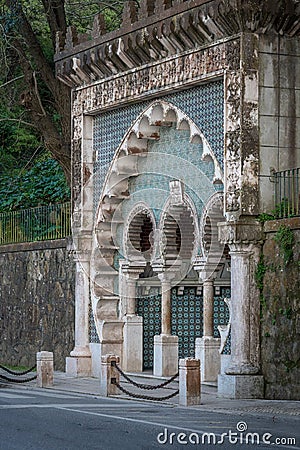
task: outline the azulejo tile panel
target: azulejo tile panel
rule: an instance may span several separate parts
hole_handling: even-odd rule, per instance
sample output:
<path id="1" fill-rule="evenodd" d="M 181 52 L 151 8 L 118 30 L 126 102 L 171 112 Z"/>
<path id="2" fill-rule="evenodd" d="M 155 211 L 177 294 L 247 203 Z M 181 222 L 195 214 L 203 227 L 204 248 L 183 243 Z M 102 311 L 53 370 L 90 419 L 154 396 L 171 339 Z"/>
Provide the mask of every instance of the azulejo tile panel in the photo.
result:
<path id="1" fill-rule="evenodd" d="M 179 108 L 191 118 L 200 129 L 209 143 L 222 168 L 223 166 L 223 146 L 224 132 L 223 123 L 224 109 L 223 80 L 217 80 L 181 91 L 172 93 L 164 96 L 163 100 L 170 102 Z M 144 101 L 102 113 L 95 117 L 93 138 L 94 142 L 94 149 L 97 153 L 94 170 L 95 176 L 95 207 L 98 202 L 106 172 L 116 150 L 120 144 L 123 137 L 138 116 L 152 102 L 148 101 Z M 177 134 L 174 139 L 172 148 L 174 152 L 176 139 L 178 139 L 178 149 L 181 157 L 188 155 L 187 149 L 183 153 L 183 146 L 186 141 L 182 139 L 184 134 Z M 193 148 L 189 155 L 194 163 L 199 163 L 200 158 L 197 158 L 198 151 Z M 161 139 L 164 139 L 163 132 L 161 129 Z"/>
<path id="2" fill-rule="evenodd" d="M 172 334 L 178 336 L 179 350 L 179 358 L 195 357 L 195 338 L 203 336 L 203 295 L 197 295 L 197 286 L 184 287 L 183 293 L 179 295 L 177 287 L 172 288 L 171 295 L 171 328 Z M 156 287 L 152 287 L 149 292 L 149 295 L 137 298 L 137 314 L 144 318 L 143 338 L 144 368 L 149 369 L 153 367 L 154 336 L 160 334 L 161 330 L 161 295 Z M 219 294 L 214 296 L 214 313 L 213 317 L 214 323 L 214 337 L 219 337 L 218 326 L 222 324 L 227 325 L 229 318 L 229 311 L 224 299 L 230 296 L 230 287 L 221 287 Z M 226 354 L 230 354 L 230 340 L 226 345 Z"/>

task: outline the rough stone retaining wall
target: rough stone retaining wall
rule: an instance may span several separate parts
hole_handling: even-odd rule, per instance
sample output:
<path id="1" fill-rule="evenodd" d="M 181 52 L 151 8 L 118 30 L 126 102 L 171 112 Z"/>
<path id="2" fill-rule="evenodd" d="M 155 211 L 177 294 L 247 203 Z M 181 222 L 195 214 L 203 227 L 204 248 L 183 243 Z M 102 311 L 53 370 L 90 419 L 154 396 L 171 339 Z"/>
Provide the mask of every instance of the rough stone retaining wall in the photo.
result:
<path id="1" fill-rule="evenodd" d="M 266 383 L 265 388 L 265 397 L 271 399 L 289 399 L 300 400 L 300 276 L 300 218 L 294 218 L 264 223 L 267 239 L 263 247 L 265 274 L 263 278 L 261 329 L 262 347 L 261 345 L 262 368 Z M 290 228 L 294 235 L 293 256 L 289 263 L 285 263 L 282 250 L 274 238 L 275 238 L 281 224 Z"/>
<path id="2" fill-rule="evenodd" d="M 5 364 L 30 366 L 35 364 L 35 355 L 37 351 L 46 350 L 54 352 L 55 370 L 65 370 L 65 358 L 74 347 L 74 304 L 75 268 L 72 256 L 67 249 L 68 243 L 66 239 L 62 240 L 0 246 L 0 363 Z"/>

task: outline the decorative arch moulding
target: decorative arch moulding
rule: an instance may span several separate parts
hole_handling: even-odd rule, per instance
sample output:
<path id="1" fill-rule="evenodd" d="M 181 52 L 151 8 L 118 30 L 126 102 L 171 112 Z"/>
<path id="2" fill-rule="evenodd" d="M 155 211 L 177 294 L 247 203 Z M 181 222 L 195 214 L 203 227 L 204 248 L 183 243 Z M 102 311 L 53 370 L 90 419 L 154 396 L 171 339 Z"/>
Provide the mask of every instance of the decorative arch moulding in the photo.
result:
<path id="1" fill-rule="evenodd" d="M 107 109 L 149 98 L 153 98 L 169 92 L 188 87 L 222 77 L 225 71 L 240 71 L 240 37 L 232 39 L 197 50 L 192 51 L 157 62 L 107 78 L 73 90 L 73 104 L 72 113 L 74 118 L 79 117 L 83 114 L 96 114 Z M 74 133 L 76 138 L 76 129 L 81 118 L 75 120 Z"/>

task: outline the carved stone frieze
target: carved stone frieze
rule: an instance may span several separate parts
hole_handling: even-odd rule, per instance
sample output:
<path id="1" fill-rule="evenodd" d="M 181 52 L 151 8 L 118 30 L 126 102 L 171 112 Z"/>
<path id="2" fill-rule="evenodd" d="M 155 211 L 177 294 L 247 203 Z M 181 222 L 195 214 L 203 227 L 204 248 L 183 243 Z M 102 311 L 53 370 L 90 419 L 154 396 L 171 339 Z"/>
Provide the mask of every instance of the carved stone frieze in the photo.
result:
<path id="1" fill-rule="evenodd" d="M 72 181 L 73 179 L 72 188 L 72 197 L 74 202 L 76 202 L 80 195 L 82 186 L 81 177 L 81 154 L 82 140 L 77 138 L 72 140 Z"/>
<path id="2" fill-rule="evenodd" d="M 145 97 L 158 92 L 196 83 L 210 77 L 220 74 L 225 70 L 236 70 L 239 66 L 239 52 L 240 44 L 238 39 L 237 39 L 179 56 L 175 56 L 155 64 L 109 78 L 73 92 L 73 117 L 78 117 L 74 122 L 74 133 L 77 139 L 81 126 L 81 120 L 80 115 L 83 113 L 93 113 L 105 108 L 113 106 L 129 100 Z"/>

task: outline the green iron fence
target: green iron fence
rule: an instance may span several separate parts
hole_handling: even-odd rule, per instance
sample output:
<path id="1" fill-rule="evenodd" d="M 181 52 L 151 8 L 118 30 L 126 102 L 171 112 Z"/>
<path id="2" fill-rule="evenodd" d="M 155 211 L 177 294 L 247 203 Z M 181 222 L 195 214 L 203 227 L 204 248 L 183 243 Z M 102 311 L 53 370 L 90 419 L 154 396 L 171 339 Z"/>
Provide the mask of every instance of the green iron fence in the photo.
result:
<path id="1" fill-rule="evenodd" d="M 41 241 L 64 238 L 71 235 L 71 207 L 69 202 L 66 203 L 50 205 L 15 211 L 0 213 L 0 245 L 6 244 Z"/>
<path id="2" fill-rule="evenodd" d="M 278 172 L 274 173 L 275 181 L 275 194 L 276 216 L 279 218 L 284 218 L 298 216 L 300 215 L 300 168 L 296 168 Z"/>

